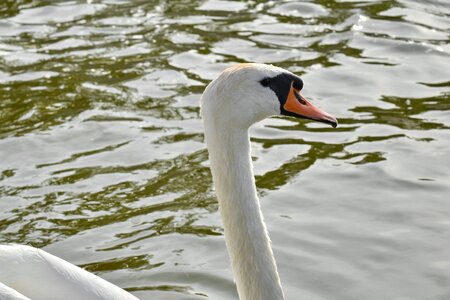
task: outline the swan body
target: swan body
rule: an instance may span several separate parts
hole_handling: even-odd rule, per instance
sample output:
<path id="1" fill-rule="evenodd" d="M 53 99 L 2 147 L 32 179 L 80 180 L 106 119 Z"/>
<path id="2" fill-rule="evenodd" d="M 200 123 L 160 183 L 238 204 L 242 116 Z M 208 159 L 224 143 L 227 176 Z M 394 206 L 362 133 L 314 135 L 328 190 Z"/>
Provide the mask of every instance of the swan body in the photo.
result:
<path id="1" fill-rule="evenodd" d="M 26 297 L 15 290 L 7 286 L 0 282 L 0 299 L 5 300 L 30 300 L 30 298 Z"/>
<path id="2" fill-rule="evenodd" d="M 299 77 L 281 68 L 262 64 L 240 64 L 227 69 L 216 79 L 209 84 L 201 98 L 201 113 L 204 123 L 205 139 L 209 153 L 212 174 L 224 227 L 226 245 L 228 250 L 240 300 L 282 300 L 284 296 L 257 195 L 252 167 L 248 129 L 253 124 L 272 115 L 285 115 L 316 120 L 336 126 L 337 122 L 335 118 L 314 106 L 299 93 L 304 84 Z M 137 300 L 134 296 L 118 287 L 84 270 L 42 250 L 27 246 L 8 244 L 0 246 L 0 299 L 11 300 L 31 299 L 36 300 Z"/>
<path id="3" fill-rule="evenodd" d="M 137 298 L 129 293 L 107 281 L 62 259 L 36 248 L 24 245 L 7 244 L 5 245 L 0 245 L 0 284 L 3 284 L 3 290 L 0 285 L 0 299 L 9 299 L 58 300 L 137 300 Z"/>

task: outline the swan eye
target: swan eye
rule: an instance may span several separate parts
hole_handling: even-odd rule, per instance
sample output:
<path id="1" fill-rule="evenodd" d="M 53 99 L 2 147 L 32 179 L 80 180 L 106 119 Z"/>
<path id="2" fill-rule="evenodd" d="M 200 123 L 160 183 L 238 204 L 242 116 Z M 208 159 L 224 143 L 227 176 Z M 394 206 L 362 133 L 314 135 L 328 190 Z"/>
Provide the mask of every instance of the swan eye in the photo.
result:
<path id="1" fill-rule="evenodd" d="M 261 85 L 265 87 L 269 86 L 271 82 L 270 79 L 271 78 L 265 78 L 260 81 Z"/>

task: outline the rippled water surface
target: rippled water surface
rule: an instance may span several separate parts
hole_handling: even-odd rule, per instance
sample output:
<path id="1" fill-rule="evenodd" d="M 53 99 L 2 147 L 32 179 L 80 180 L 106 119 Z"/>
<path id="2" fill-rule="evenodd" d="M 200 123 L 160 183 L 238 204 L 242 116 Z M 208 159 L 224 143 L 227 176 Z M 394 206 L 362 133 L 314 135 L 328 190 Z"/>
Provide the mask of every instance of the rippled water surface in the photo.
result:
<path id="1" fill-rule="evenodd" d="M 0 5 L 0 242 L 23 243 L 41 247 L 122 287 L 143 299 L 233 299 L 237 297 L 229 264 L 213 189 L 198 106 L 199 98 L 207 83 L 226 67 L 238 62 L 270 62 L 301 75 L 305 83 L 304 94 L 339 119 L 341 125 L 335 129 L 317 123 L 283 118 L 271 118 L 251 128 L 257 186 L 287 299 L 397 299 L 450 299 L 450 3 L 445 0 L 415 1 L 352 1 L 272 2 L 194 1 L 23 1 L 3 1 Z"/>

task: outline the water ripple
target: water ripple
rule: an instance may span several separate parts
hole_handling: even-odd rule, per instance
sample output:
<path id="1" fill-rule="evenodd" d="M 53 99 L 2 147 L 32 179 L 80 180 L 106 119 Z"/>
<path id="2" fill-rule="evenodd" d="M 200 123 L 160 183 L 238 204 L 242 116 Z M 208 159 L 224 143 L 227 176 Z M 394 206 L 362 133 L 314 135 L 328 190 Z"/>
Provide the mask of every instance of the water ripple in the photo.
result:
<path id="1" fill-rule="evenodd" d="M 0 7 L 0 241 L 37 245 L 113 282 L 143 299 L 233 299 L 237 297 L 228 261 L 203 138 L 198 102 L 204 87 L 222 70 L 233 63 L 253 61 L 276 64 L 301 75 L 305 83 L 304 95 L 339 118 L 340 127 L 334 129 L 304 120 L 272 118 L 256 125 L 251 131 L 256 180 L 287 299 L 436 299 L 449 299 L 449 205 L 450 182 L 449 163 L 450 9 L 445 1 L 315 1 L 311 2 L 271 1 L 105 1 L 70 2 L 14 1 Z"/>

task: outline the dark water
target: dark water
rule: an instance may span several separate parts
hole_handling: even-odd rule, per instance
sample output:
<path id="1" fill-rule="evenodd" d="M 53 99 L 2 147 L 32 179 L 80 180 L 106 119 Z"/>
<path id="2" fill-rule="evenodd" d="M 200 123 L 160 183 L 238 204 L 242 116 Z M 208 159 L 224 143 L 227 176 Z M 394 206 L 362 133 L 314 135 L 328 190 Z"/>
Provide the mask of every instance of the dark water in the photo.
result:
<path id="1" fill-rule="evenodd" d="M 198 105 L 199 98 L 207 83 L 226 67 L 237 62 L 270 62 L 303 76 L 306 96 L 340 119 L 337 130 L 311 122 L 277 118 L 268 119 L 251 129 L 257 184 L 287 299 L 368 299 L 419 300 L 450 299 L 450 3 L 446 1 L 321 1 L 308 2 L 154 1 L 2 1 L 0 5 L 0 242 L 25 243 L 40 247 L 121 286 L 142 299 L 234 299 L 236 295 L 211 182 Z"/>

